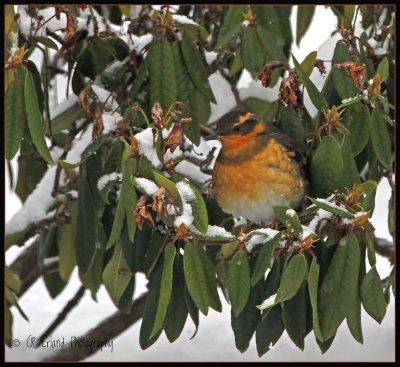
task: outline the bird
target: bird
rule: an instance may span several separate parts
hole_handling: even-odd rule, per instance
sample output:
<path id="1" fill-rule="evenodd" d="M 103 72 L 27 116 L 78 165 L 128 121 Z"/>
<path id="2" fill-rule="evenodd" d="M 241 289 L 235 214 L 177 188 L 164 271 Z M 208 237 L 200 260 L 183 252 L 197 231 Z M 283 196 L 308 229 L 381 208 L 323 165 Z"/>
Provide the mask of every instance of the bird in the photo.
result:
<path id="1" fill-rule="evenodd" d="M 216 127 L 216 134 L 209 136 L 207 140 L 218 139 L 221 143 L 221 149 L 217 157 L 212 173 L 212 185 L 216 200 L 223 211 L 236 217 L 243 217 L 253 223 L 272 224 L 275 219 L 273 206 L 284 205 L 297 210 L 304 204 L 307 182 L 302 168 L 304 159 L 291 138 L 278 130 L 274 123 L 265 121 L 255 114 L 242 110 L 236 110 L 227 113 L 218 120 Z"/>

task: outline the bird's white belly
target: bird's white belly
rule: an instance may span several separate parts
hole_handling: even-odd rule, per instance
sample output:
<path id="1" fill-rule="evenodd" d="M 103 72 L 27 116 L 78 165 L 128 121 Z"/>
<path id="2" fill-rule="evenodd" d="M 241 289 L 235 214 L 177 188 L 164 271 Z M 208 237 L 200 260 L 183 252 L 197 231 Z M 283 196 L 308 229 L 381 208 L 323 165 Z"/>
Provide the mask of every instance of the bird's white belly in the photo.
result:
<path id="1" fill-rule="evenodd" d="M 238 197 L 230 201 L 228 205 L 225 204 L 224 209 L 225 211 L 230 213 L 236 217 L 244 217 L 252 222 L 257 223 L 262 222 L 266 224 L 270 224 L 275 218 L 273 207 L 280 205 L 288 205 L 288 200 L 282 195 L 277 195 L 270 191 L 268 191 L 261 200 L 253 204 L 249 204 L 249 201 L 242 197 Z"/>

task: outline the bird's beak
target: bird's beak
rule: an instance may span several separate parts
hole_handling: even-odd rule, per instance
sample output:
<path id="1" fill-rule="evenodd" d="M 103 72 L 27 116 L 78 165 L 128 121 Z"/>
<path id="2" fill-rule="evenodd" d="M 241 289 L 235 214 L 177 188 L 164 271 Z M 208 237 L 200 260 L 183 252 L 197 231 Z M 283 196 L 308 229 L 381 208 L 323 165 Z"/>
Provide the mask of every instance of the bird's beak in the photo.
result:
<path id="1" fill-rule="evenodd" d="M 219 134 L 215 134 L 217 133 L 213 134 L 212 134 L 204 138 L 204 140 L 208 141 L 211 140 L 218 140 L 219 138 Z"/>

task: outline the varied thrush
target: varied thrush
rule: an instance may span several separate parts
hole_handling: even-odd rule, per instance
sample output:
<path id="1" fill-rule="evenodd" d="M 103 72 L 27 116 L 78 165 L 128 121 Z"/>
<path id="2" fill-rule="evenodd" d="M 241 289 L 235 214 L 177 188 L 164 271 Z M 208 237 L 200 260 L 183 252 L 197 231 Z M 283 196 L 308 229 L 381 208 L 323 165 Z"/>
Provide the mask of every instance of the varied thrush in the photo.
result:
<path id="1" fill-rule="evenodd" d="M 207 140 L 218 138 L 222 145 L 213 170 L 213 187 L 217 202 L 224 211 L 236 217 L 243 217 L 254 223 L 270 224 L 275 218 L 273 207 L 277 205 L 285 205 L 297 210 L 305 200 L 306 182 L 302 168 L 303 158 L 296 148 L 291 138 L 279 131 L 273 123 L 264 121 L 254 114 L 243 111 L 232 111 L 223 116 L 218 122 L 216 128 L 216 135 L 207 138 Z"/>

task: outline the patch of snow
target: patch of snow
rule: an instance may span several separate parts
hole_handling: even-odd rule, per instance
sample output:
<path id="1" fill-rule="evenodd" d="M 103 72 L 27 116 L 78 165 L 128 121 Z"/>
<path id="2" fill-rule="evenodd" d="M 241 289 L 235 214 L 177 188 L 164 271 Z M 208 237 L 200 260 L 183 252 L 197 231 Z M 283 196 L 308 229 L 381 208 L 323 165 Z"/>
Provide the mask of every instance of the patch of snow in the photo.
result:
<path id="1" fill-rule="evenodd" d="M 91 88 L 93 91 L 97 96 L 99 100 L 102 104 L 105 104 L 105 107 L 110 109 L 113 110 L 117 108 L 118 107 L 118 103 L 112 98 L 111 93 L 111 92 L 100 86 L 96 83 L 91 85 Z"/>
<path id="2" fill-rule="evenodd" d="M 130 49 L 131 50 L 135 50 L 138 55 L 148 44 L 152 42 L 153 38 L 152 34 L 149 33 L 144 35 L 140 36 L 125 34 L 121 35 L 120 37 L 123 41 L 127 43 Z"/>
<path id="3" fill-rule="evenodd" d="M 57 264 L 59 261 L 59 256 L 52 256 L 54 257 L 50 257 L 43 259 L 43 265 L 46 267 L 50 266 L 54 264 Z"/>
<path id="4" fill-rule="evenodd" d="M 268 308 L 274 305 L 275 304 L 275 300 L 276 294 L 273 294 L 262 302 L 262 304 L 256 306 L 259 310 L 263 310 Z"/>
<path id="5" fill-rule="evenodd" d="M 80 105 L 79 104 L 78 100 L 78 96 L 72 94 L 66 99 L 62 101 L 64 102 L 59 103 L 55 108 L 50 110 L 50 114 L 52 120 L 53 119 L 60 115 L 71 107 Z M 85 121 L 84 118 L 83 121 Z"/>
<path id="6" fill-rule="evenodd" d="M 54 165 L 48 169 L 36 187 L 26 200 L 23 206 L 6 224 L 5 234 L 8 235 L 20 232 L 32 224 L 34 224 L 46 218 L 48 210 L 55 201 L 51 194 L 51 189 L 54 183 L 57 165 Z M 64 180 L 64 174 L 62 170 L 60 181 Z"/>
<path id="7" fill-rule="evenodd" d="M 90 127 L 91 125 L 86 128 L 86 129 L 81 135 L 80 139 L 79 140 L 75 140 L 70 151 L 69 151 L 65 160 L 67 162 L 71 164 L 77 164 L 81 161 L 81 156 L 84 151 L 91 142 L 92 140 L 92 132 Z"/>
<path id="8" fill-rule="evenodd" d="M 357 94 L 356 96 L 345 99 L 342 100 L 341 103 L 344 104 L 351 102 L 358 99 L 359 96 Z"/>
<path id="9" fill-rule="evenodd" d="M 157 155 L 157 153 L 153 145 L 154 145 L 153 141 L 154 137 L 153 135 L 152 128 L 147 128 L 139 133 L 135 134 L 135 138 L 136 138 L 139 144 L 139 153 L 147 158 L 151 162 L 153 166 L 161 169 L 162 165 Z"/>
<path id="10" fill-rule="evenodd" d="M 207 64 L 210 65 L 216 60 L 218 53 L 214 51 L 206 51 L 205 54 Z"/>
<path id="11" fill-rule="evenodd" d="M 316 213 L 316 214 L 307 227 L 309 231 L 316 233 L 319 225 L 320 223 L 322 226 L 322 221 L 324 220 L 328 221 L 326 220 L 330 219 L 333 215 L 334 214 L 323 209 L 318 209 L 318 210 Z"/>
<path id="12" fill-rule="evenodd" d="M 100 191 L 105 188 L 105 187 L 108 183 L 112 181 L 116 181 L 122 178 L 122 175 L 123 174 L 114 172 L 112 173 L 101 176 L 98 180 L 97 185 L 98 190 Z"/>
<path id="13" fill-rule="evenodd" d="M 239 227 L 240 226 L 245 225 L 247 224 L 247 220 L 245 218 L 241 217 L 237 218 L 233 218 L 234 224 L 233 228 Z"/>
<path id="14" fill-rule="evenodd" d="M 182 199 L 182 200 L 190 202 L 195 200 L 195 194 L 194 192 L 188 183 L 184 181 L 181 181 L 176 184 L 176 187 Z"/>
<path id="15" fill-rule="evenodd" d="M 235 236 L 224 228 L 219 226 L 213 225 L 209 225 L 206 234 L 201 234 L 193 225 L 188 228 L 190 232 L 197 235 L 201 235 L 210 238 L 221 238 L 230 239 L 234 240 Z"/>
<path id="16" fill-rule="evenodd" d="M 153 166 L 157 168 L 161 168 L 162 164 L 158 157 L 156 150 L 154 146 L 154 138 L 152 128 L 147 128 L 139 133 L 135 134 L 135 137 L 139 143 L 139 153 L 147 158 L 151 162 Z M 181 156 L 182 152 L 179 147 L 172 153 L 168 150 L 164 156 L 165 160 L 175 159 Z M 169 132 L 166 128 L 162 132 L 164 139 L 168 136 Z"/>
<path id="17" fill-rule="evenodd" d="M 159 190 L 159 188 L 156 183 L 148 179 L 138 177 L 140 178 L 135 178 L 135 180 L 139 188 L 143 190 L 147 195 L 152 196 L 155 192 Z"/>
<path id="18" fill-rule="evenodd" d="M 182 211 L 180 215 L 175 218 L 174 223 L 174 227 L 179 227 L 183 223 L 186 227 L 190 227 L 192 225 L 194 218 L 192 212 L 192 208 L 190 204 L 186 202 L 183 202 L 182 207 Z"/>
<path id="19" fill-rule="evenodd" d="M 116 130 L 118 122 L 122 119 L 121 115 L 115 112 L 113 114 L 107 113 L 109 112 L 104 112 L 102 116 L 103 123 L 104 127 L 103 134 L 110 133 L 108 132 Z"/>
<path id="20" fill-rule="evenodd" d="M 194 25 L 198 26 L 198 23 L 195 22 L 191 19 L 184 15 L 174 14 L 172 16 L 173 20 L 180 24 L 185 24 Z"/>
<path id="21" fill-rule="evenodd" d="M 263 244 L 275 237 L 279 232 L 270 228 L 263 228 L 255 230 L 254 230 L 248 233 L 245 239 L 250 238 L 250 239 L 246 244 L 246 248 L 248 252 L 251 252 L 255 246 L 259 244 Z M 259 232 L 263 234 L 258 234 L 254 235 L 254 233 L 258 233 Z"/>
<path id="22" fill-rule="evenodd" d="M 294 216 L 295 218 L 296 213 L 293 209 L 290 209 L 286 210 L 286 215 L 293 218 Z"/>

